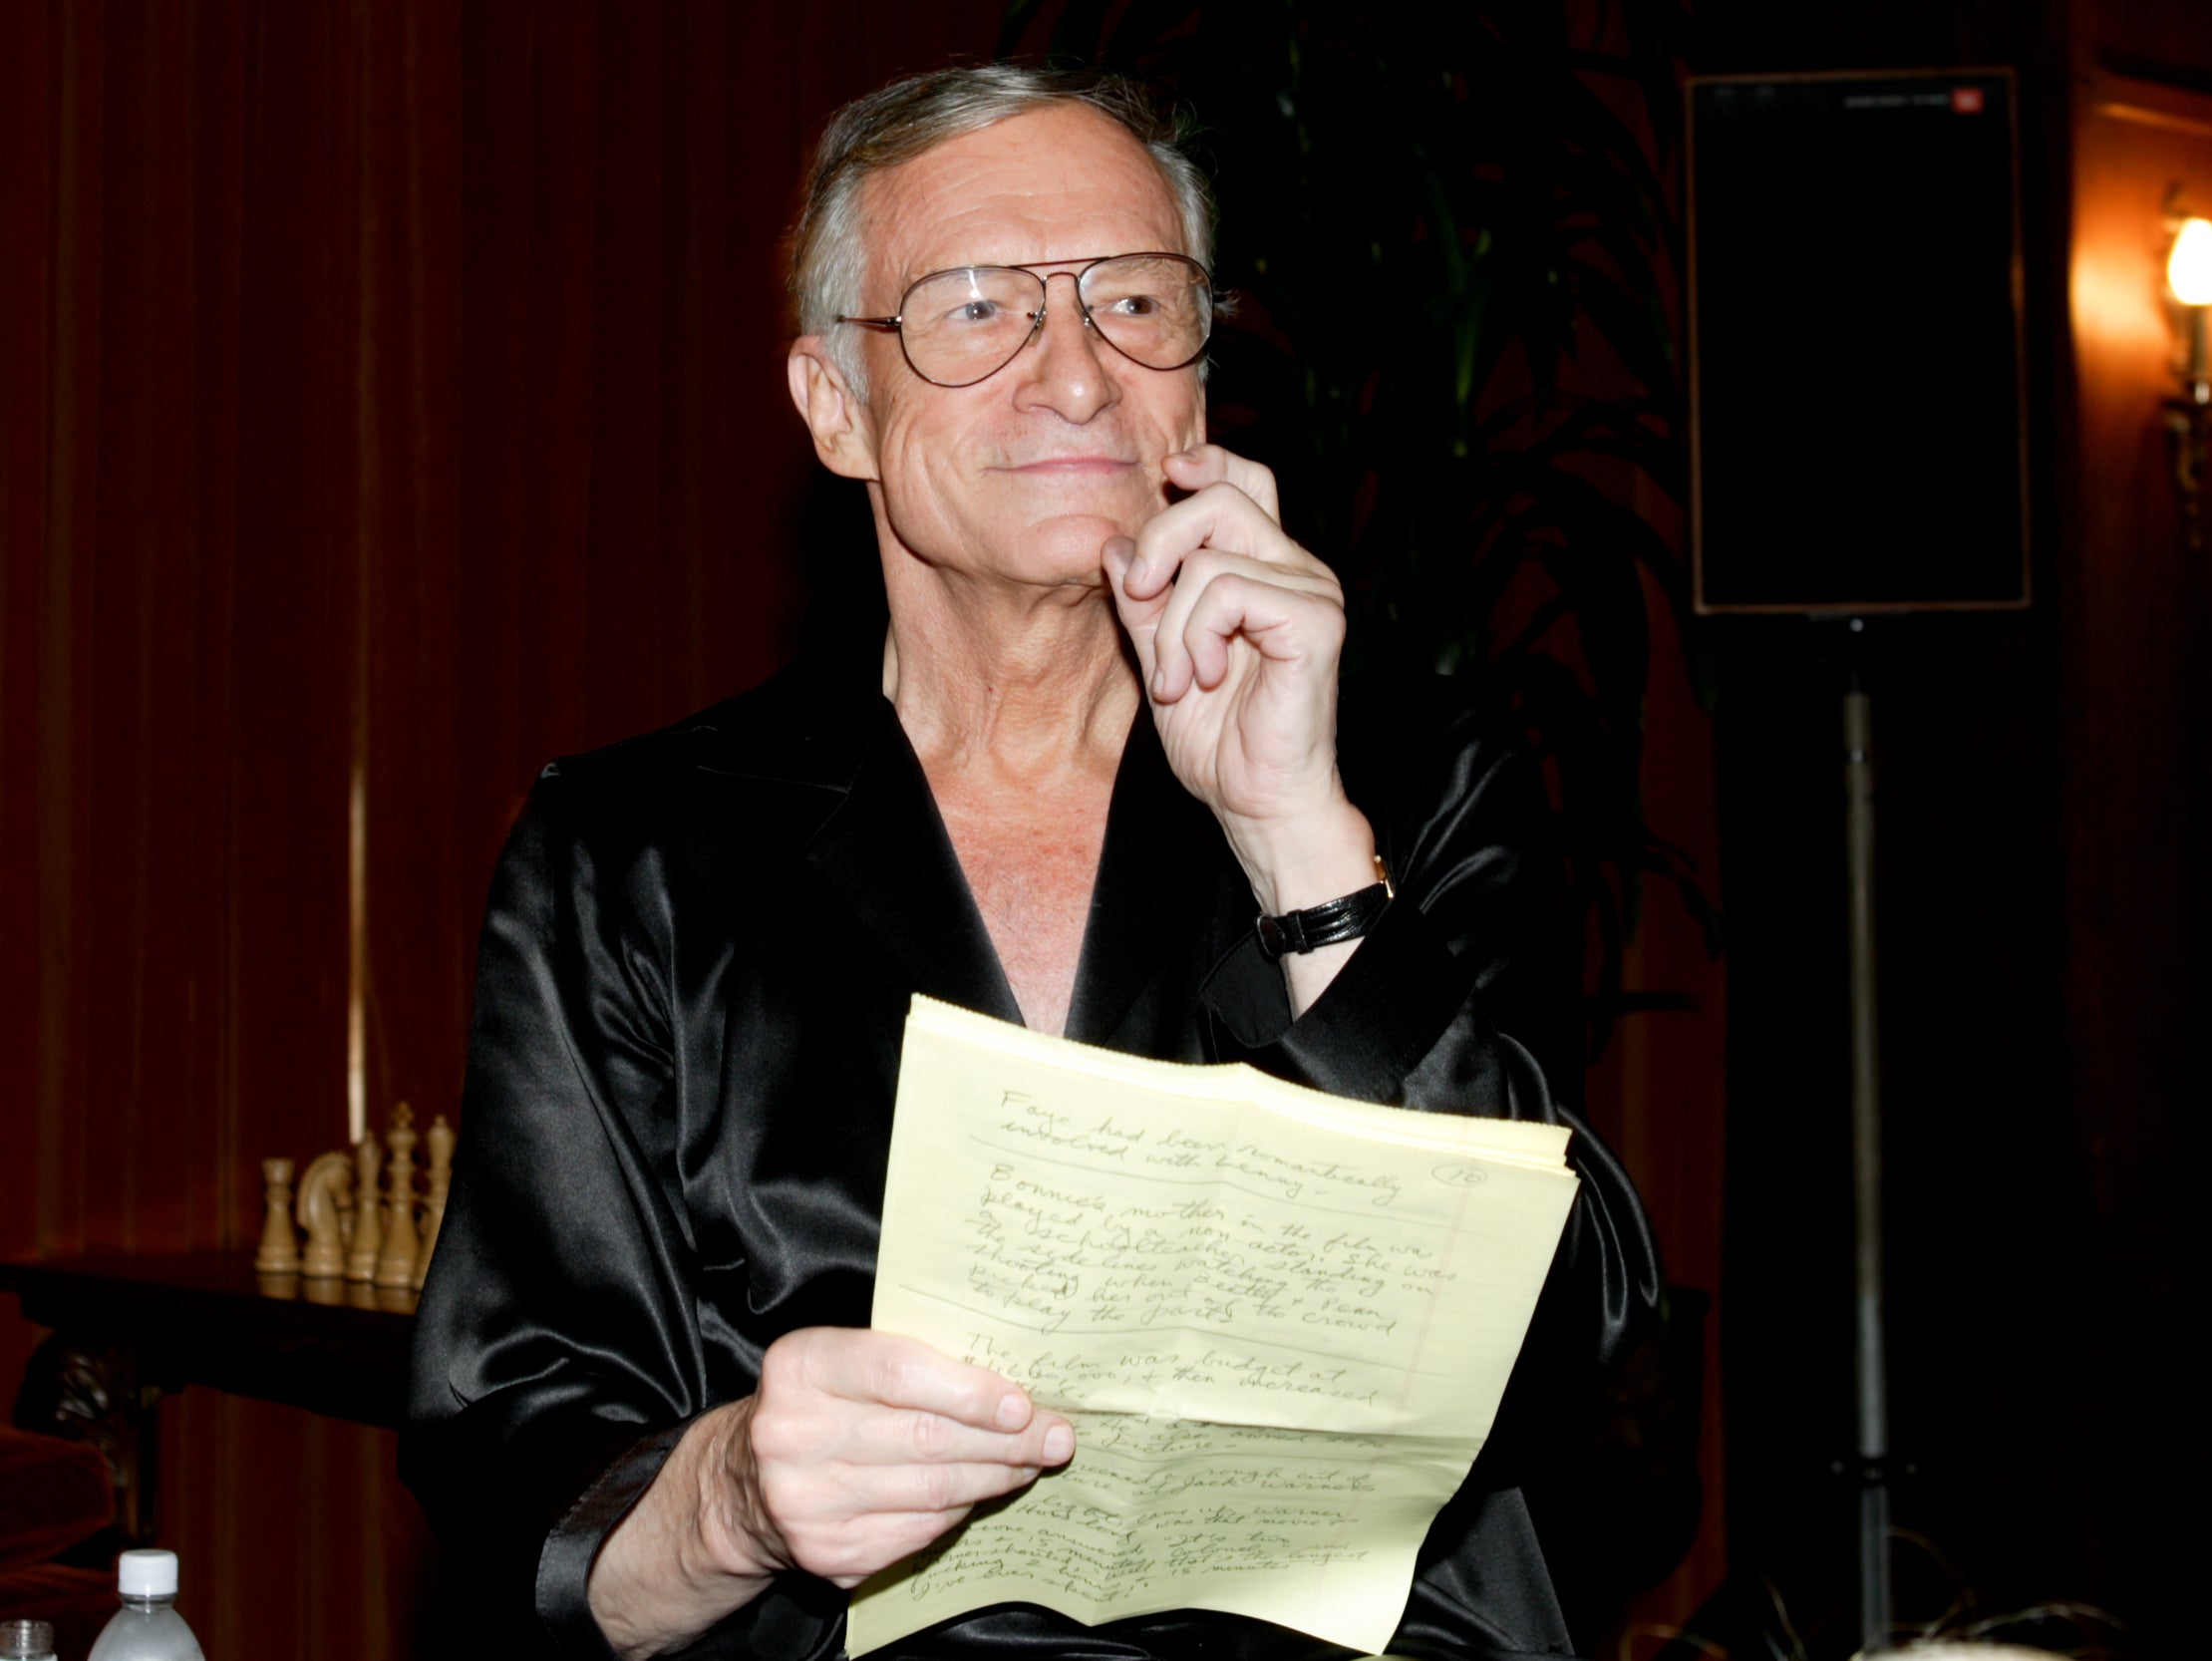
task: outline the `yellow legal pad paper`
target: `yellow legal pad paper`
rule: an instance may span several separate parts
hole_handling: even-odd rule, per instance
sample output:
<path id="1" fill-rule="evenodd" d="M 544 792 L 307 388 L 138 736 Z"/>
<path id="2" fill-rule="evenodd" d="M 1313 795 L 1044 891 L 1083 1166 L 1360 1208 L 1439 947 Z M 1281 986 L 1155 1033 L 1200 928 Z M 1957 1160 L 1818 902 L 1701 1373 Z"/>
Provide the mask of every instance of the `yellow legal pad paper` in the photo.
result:
<path id="1" fill-rule="evenodd" d="M 1491 1426 L 1578 1185 L 1564 1162 L 1565 1128 L 1372 1107 L 1285 1084 L 1243 1065 L 1189 1066 L 1134 1058 L 1050 1037 L 917 997 L 907 1018 L 883 1215 L 872 1323 L 1003 1374 L 1076 1425 L 1076 1458 L 854 1592 L 846 1646 L 856 1656 L 944 1619 L 996 1602 L 1031 1601 L 1089 1623 L 1192 1606 L 1261 1617 L 1365 1653 L 1384 1650 L 1401 1617 L 1425 1529 L 1464 1478 Z"/>

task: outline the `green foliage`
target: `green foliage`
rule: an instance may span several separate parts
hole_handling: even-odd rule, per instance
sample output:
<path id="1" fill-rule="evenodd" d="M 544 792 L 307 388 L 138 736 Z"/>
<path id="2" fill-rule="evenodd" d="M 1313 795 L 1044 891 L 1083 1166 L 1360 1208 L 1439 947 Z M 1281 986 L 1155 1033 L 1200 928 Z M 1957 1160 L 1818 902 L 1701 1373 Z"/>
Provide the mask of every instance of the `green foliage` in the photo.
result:
<path id="1" fill-rule="evenodd" d="M 1236 296 L 1234 317 L 1217 333 L 1211 391 L 1217 437 L 1277 471 L 1290 529 L 1338 566 L 1353 606 L 1353 663 L 1423 664 L 1472 677 L 1523 730 L 1546 768 L 1575 903 L 1599 949 L 1590 977 L 1593 1049 L 1619 1013 L 1683 1000 L 1622 990 L 1622 945 L 1635 933 L 1647 878 L 1676 889 L 1718 951 L 1718 918 L 1687 856 L 1651 831 L 1639 791 L 1651 649 L 1646 580 L 1686 622 L 1688 577 L 1672 546 L 1632 506 L 1641 494 L 1682 501 L 1688 474 L 1676 325 L 1663 298 L 1681 261 L 1681 222 L 1669 188 L 1682 115 L 1676 62 L 1689 25 L 1683 0 L 1596 0 L 1577 34 L 1558 5 L 1472 0 L 1435 12 L 1320 0 L 1069 0 L 1051 25 L 1051 55 L 1131 71 L 1171 90 L 1195 114 L 1222 204 L 1216 278 Z M 1012 0 L 1002 46 L 1035 49 L 1042 0 Z"/>

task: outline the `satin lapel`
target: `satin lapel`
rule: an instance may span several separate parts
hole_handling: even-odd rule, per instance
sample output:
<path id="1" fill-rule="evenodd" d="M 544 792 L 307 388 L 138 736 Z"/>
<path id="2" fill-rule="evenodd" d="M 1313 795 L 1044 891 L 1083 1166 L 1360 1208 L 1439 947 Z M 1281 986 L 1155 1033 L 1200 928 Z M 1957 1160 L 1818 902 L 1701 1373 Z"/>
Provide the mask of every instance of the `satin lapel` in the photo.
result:
<path id="1" fill-rule="evenodd" d="M 806 862 L 911 974 L 916 989 L 941 1000 L 1019 1024 L 1022 1017 L 966 882 L 921 768 L 888 706 L 877 698 L 871 727 L 844 801 L 814 834 L 806 849 Z"/>
<path id="2" fill-rule="evenodd" d="M 1092 899 L 1068 1021 L 1067 1036 L 1089 1043 L 1106 1043 L 1137 996 L 1167 965 L 1208 950 L 1222 861 L 1230 857 L 1213 816 L 1185 791 L 1169 769 L 1148 711 L 1140 707 L 1117 771 L 1099 872 Z"/>

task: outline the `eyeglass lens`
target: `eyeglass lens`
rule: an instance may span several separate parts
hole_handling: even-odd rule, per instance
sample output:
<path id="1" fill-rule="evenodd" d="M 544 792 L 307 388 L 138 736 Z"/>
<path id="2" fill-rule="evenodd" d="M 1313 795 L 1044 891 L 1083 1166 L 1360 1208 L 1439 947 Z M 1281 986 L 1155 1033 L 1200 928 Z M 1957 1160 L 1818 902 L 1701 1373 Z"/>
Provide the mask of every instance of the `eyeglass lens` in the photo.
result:
<path id="1" fill-rule="evenodd" d="M 1044 277 L 1013 267 L 970 267 L 931 275 L 909 290 L 901 305 L 901 335 L 910 364 L 924 378 L 947 387 L 974 384 L 1002 368 L 1026 346 L 1050 292 Z M 1154 255 L 1132 255 L 1102 261 L 1081 273 L 1080 294 L 1094 326 L 1111 346 L 1141 366 L 1163 370 L 1183 367 L 1202 352 L 1210 332 L 1211 290 L 1203 269 L 1188 260 Z"/>

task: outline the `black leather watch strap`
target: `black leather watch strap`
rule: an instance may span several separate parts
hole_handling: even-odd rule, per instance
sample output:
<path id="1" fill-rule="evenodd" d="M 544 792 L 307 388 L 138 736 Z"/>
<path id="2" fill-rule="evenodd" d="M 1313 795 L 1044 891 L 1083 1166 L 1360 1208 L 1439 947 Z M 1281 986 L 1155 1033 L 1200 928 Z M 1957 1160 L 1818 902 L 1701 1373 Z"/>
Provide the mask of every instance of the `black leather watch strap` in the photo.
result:
<path id="1" fill-rule="evenodd" d="M 1394 896 L 1395 889 L 1380 854 L 1375 861 L 1379 880 L 1370 886 L 1320 905 L 1277 915 L 1261 915 L 1255 924 L 1262 953 L 1271 960 L 1364 936 L 1372 928 Z"/>

